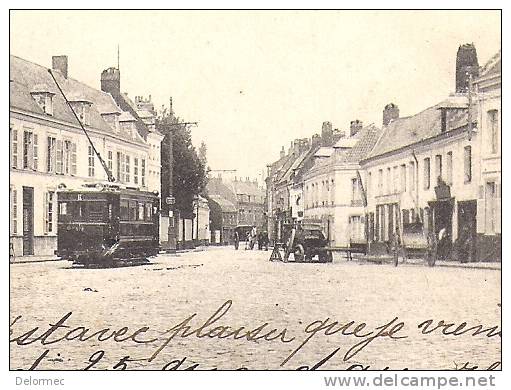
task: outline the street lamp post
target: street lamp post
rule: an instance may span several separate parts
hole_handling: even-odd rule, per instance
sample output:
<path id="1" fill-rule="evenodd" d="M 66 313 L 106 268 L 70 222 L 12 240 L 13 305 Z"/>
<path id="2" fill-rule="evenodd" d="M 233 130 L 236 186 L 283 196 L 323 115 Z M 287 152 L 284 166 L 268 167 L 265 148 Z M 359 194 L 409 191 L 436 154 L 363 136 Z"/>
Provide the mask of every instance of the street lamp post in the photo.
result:
<path id="1" fill-rule="evenodd" d="M 192 241 L 193 239 L 193 230 L 195 230 L 195 237 L 197 245 L 198 245 L 199 241 L 199 204 L 200 198 L 198 195 L 194 195 L 193 199 L 195 203 L 195 220 L 196 218 L 195 225 L 195 229 L 193 229 L 193 221 L 192 224 Z"/>

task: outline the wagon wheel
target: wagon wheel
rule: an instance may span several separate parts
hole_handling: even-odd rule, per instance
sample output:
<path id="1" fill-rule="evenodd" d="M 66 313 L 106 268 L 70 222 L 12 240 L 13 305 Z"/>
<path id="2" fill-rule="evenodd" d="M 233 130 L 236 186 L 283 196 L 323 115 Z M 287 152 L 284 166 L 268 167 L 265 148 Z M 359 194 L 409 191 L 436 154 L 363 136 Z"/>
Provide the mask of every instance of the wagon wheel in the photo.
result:
<path id="1" fill-rule="evenodd" d="M 295 261 L 300 262 L 304 261 L 305 257 L 305 252 L 303 247 L 302 244 L 298 244 L 295 248 L 294 251 L 294 255 Z"/>
<path id="2" fill-rule="evenodd" d="M 395 233 L 393 238 L 392 245 L 392 249 L 394 260 L 394 266 L 397 267 L 399 262 L 399 245 L 398 240 L 396 235 Z"/>
<path id="3" fill-rule="evenodd" d="M 430 267 L 436 266 L 435 265 L 437 257 L 437 244 L 436 235 L 432 233 L 431 232 L 428 236 L 427 245 L 428 243 L 427 258 L 427 262 Z"/>

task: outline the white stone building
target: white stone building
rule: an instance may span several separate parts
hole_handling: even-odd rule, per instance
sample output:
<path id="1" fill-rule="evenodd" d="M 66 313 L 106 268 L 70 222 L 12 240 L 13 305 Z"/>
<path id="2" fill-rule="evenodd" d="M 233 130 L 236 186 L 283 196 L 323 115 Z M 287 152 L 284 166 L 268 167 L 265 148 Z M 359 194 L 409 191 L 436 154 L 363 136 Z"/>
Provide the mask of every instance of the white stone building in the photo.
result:
<path id="1" fill-rule="evenodd" d="M 481 179 L 477 204 L 477 225 L 478 247 L 491 258 L 501 258 L 501 199 L 502 165 L 501 154 L 502 150 L 501 135 L 501 55 L 500 50 L 482 69 L 478 78 L 474 81 L 475 89 L 477 93 L 476 99 L 478 106 L 478 130 L 480 134 L 479 139 Z"/>
<path id="2" fill-rule="evenodd" d="M 46 68 L 15 56 L 10 56 L 10 242 L 15 255 L 53 255 L 56 248 L 57 234 L 56 194 L 59 185 L 63 184 L 68 188 L 80 187 L 83 183 L 107 180 L 107 176 L 85 135 Z M 139 132 L 140 121 L 127 111 L 120 108 L 110 94 L 91 87 L 69 77 L 67 56 L 53 57 L 53 73 L 74 109 L 84 124 L 95 147 L 118 182 L 150 191 L 160 191 L 159 181 L 151 182 L 148 176 L 148 167 L 155 154 L 160 154 Z"/>
<path id="3" fill-rule="evenodd" d="M 381 134 L 381 130 L 372 124 L 361 129 L 361 122 L 353 122 L 349 137 L 340 138 L 333 147 L 331 153 L 322 152 L 328 157 L 320 157 L 316 160 L 314 166 L 304 175 L 304 219 L 320 221 L 332 247 L 345 247 L 351 245 L 365 243 L 365 212 L 363 192 L 360 180 L 364 175 L 359 163 L 371 151 Z"/>
<path id="4" fill-rule="evenodd" d="M 385 250 L 384 243 L 391 241 L 397 228 L 402 231 L 403 224 L 421 220 L 427 232 L 432 231 L 436 233 L 445 228 L 452 244 L 462 235 L 461 228 L 465 227 L 463 240 L 469 239 L 469 234 L 475 234 L 476 220 L 476 203 L 479 179 L 479 164 L 478 131 L 473 131 L 471 137 L 468 136 L 468 100 L 466 94 L 452 95 L 437 105 L 430 107 L 415 115 L 402 118 L 396 117 L 384 127 L 384 132 L 371 154 L 361 162 L 366 174 L 365 186 L 368 200 L 367 215 L 368 224 L 367 233 L 370 246 L 376 252 Z"/>

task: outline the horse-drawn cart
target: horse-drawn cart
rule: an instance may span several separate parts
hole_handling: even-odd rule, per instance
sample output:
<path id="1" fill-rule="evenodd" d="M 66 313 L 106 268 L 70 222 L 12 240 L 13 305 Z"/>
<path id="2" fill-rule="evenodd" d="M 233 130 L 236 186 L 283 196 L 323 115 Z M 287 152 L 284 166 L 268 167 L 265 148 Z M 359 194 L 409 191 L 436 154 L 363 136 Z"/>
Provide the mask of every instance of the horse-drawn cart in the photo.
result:
<path id="1" fill-rule="evenodd" d="M 400 234 L 399 229 L 395 232 L 392 247 L 395 266 L 397 266 L 399 261 L 399 256 L 401 255 L 405 261 L 409 258 L 424 258 L 429 266 L 434 266 L 437 258 L 437 249 L 438 243 L 435 234 L 427 232 L 422 222 L 417 221 L 412 223 L 406 223 L 402 225 L 403 234 Z"/>

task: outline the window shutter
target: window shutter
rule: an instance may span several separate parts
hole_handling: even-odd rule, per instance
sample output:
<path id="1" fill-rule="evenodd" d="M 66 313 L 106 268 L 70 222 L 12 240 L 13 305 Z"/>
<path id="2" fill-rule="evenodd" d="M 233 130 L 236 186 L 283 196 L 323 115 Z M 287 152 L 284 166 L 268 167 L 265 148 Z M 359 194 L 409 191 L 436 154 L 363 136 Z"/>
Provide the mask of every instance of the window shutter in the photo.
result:
<path id="1" fill-rule="evenodd" d="M 14 168 L 18 168 L 18 134 L 17 129 L 11 129 L 11 167 Z"/>
<path id="2" fill-rule="evenodd" d="M 43 199 L 44 205 L 43 204 L 44 216 L 44 233 L 48 233 L 48 227 L 49 223 L 48 218 L 48 206 L 49 196 L 48 192 L 45 192 L 44 195 Z"/>
<path id="3" fill-rule="evenodd" d="M 62 140 L 57 140 L 56 143 L 56 173 L 60 173 L 59 174 L 63 173 L 63 145 Z"/>
<path id="4" fill-rule="evenodd" d="M 33 134 L 33 169 L 37 171 L 38 169 L 38 136 L 37 134 Z"/>
<path id="5" fill-rule="evenodd" d="M 71 175 L 76 175 L 77 173 L 77 150 L 76 143 L 72 143 L 71 146 Z"/>

